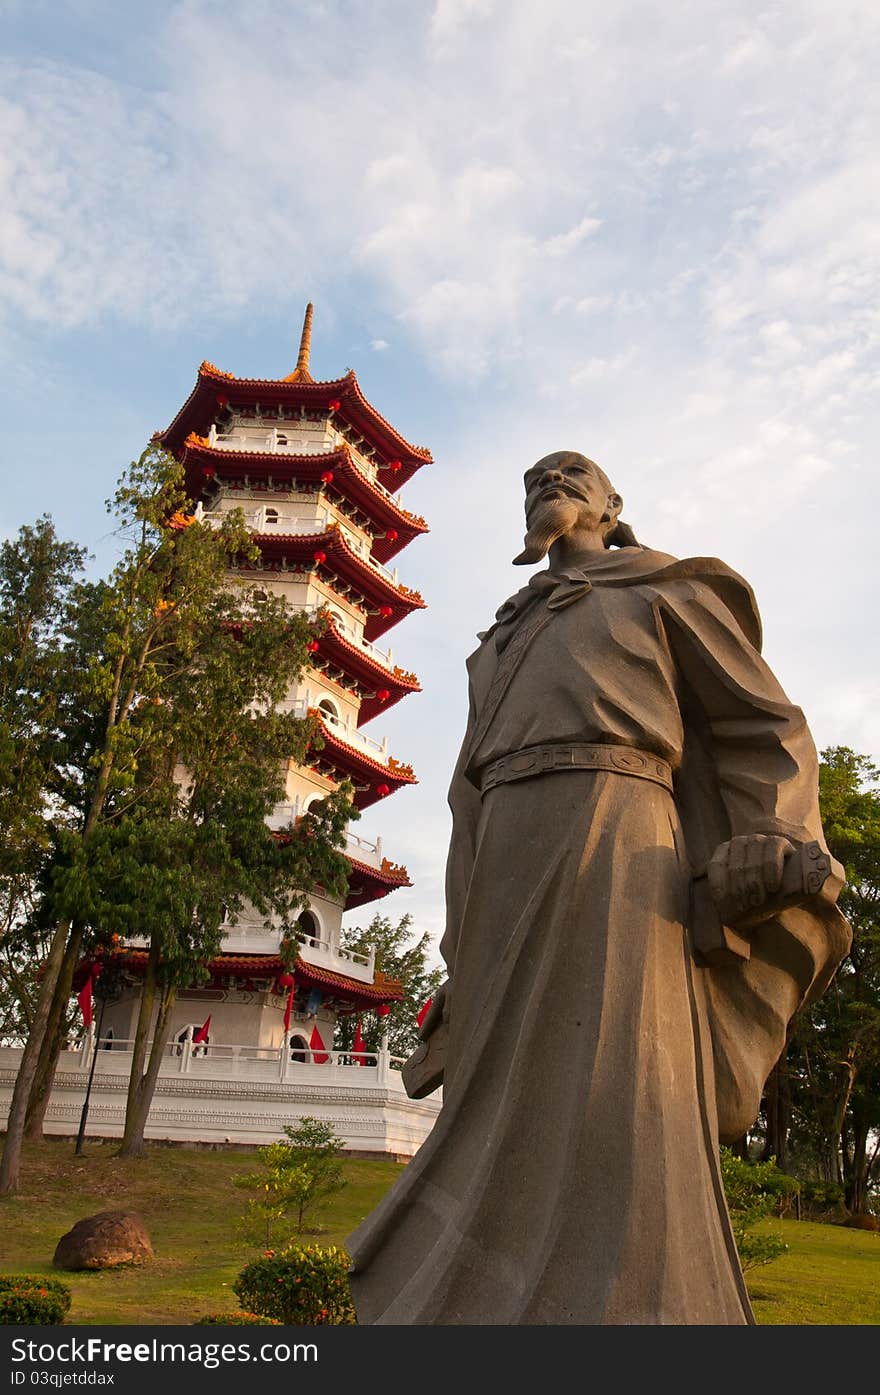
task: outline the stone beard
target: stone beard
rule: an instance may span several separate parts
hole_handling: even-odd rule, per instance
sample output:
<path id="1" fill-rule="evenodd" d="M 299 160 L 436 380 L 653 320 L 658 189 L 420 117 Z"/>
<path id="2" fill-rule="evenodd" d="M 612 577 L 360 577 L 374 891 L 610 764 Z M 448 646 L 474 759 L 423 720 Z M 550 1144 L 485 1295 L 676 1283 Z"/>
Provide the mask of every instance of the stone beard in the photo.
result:
<path id="1" fill-rule="evenodd" d="M 640 546 L 602 547 L 602 539 L 617 520 L 602 514 L 602 479 L 587 472 L 577 499 L 572 454 L 559 452 L 547 469 L 572 492 L 530 511 L 523 560 L 538 560 L 551 548 L 551 565 L 506 603 L 468 661 L 470 719 L 449 794 L 454 826 L 447 865 L 447 927 L 441 947 L 450 979 L 424 1049 L 443 1052 L 443 1107 L 431 1134 L 392 1190 L 349 1240 L 359 1322 L 390 1324 L 741 1324 L 753 1321 L 723 1196 L 717 1147 L 750 1127 L 795 1010 L 824 990 L 849 945 L 849 926 L 831 902 L 782 911 L 751 930 L 741 956 L 716 965 L 695 950 L 694 872 L 739 839 L 821 843 L 815 749 L 800 710 L 791 704 L 760 655 L 760 622 L 748 584 L 715 558 L 679 560 Z M 563 551 L 573 512 L 599 544 L 573 559 Z"/>
<path id="2" fill-rule="evenodd" d="M 565 498 L 538 501 L 527 519 L 527 528 L 523 550 L 515 560 L 516 564 L 531 564 L 541 561 L 548 553 L 555 542 L 570 531 L 577 518 L 577 507 L 573 500 Z"/>

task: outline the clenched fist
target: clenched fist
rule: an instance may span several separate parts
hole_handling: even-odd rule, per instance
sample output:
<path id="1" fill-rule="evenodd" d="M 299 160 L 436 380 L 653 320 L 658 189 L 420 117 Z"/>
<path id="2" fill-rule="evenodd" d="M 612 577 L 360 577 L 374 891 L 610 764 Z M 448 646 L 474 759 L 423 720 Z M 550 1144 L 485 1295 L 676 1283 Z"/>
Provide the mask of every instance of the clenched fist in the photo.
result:
<path id="1" fill-rule="evenodd" d="M 714 901 L 719 908 L 732 908 L 736 916 L 744 916 L 749 912 L 759 908 L 781 888 L 785 859 L 797 850 L 787 837 L 761 834 L 754 834 L 735 837 L 717 848 L 709 862 L 707 872 L 710 890 Z"/>

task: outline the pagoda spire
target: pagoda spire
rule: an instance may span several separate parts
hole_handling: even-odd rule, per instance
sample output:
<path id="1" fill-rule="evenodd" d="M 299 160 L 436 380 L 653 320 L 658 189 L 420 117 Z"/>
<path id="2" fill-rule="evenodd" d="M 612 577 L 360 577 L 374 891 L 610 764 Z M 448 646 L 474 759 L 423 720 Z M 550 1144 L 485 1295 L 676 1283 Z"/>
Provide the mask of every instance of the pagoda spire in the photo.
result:
<path id="1" fill-rule="evenodd" d="M 313 305 L 310 301 L 306 307 L 301 336 L 297 363 L 294 371 L 283 380 L 289 382 L 314 382 L 309 370 L 313 309 Z"/>

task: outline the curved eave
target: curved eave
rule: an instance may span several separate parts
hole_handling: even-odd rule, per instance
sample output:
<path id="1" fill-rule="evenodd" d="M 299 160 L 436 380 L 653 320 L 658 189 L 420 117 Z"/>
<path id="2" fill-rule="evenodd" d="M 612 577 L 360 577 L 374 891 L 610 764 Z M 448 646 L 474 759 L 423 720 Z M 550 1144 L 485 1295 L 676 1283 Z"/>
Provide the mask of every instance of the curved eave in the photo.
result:
<path id="1" fill-rule="evenodd" d="M 335 783 L 344 778 L 350 779 L 355 787 L 354 803 L 360 811 L 396 792 L 401 787 L 418 783 L 410 767 L 394 762 L 386 764 L 375 760 L 364 751 L 342 740 L 320 718 L 320 713 L 316 708 L 313 714 L 319 718 L 322 738 L 325 745 L 319 750 L 310 750 L 305 757 L 305 767 L 315 770 Z M 333 773 L 328 775 L 327 766 Z"/>
<path id="2" fill-rule="evenodd" d="M 340 594 L 333 581 L 340 578 L 364 597 L 368 613 L 365 623 L 365 637 L 372 641 L 417 609 L 425 609 L 425 602 L 419 594 L 388 580 L 350 549 L 338 529 L 330 529 L 321 534 L 286 535 L 276 534 L 253 534 L 253 540 L 261 550 L 263 564 L 279 561 L 283 566 L 295 563 L 301 569 L 313 572 L 333 590 Z M 242 571 L 275 569 L 257 562 L 242 567 Z M 320 563 L 315 560 L 315 552 L 325 553 L 325 561 Z M 391 611 L 387 616 L 380 613 L 383 606 Z"/>
<path id="3" fill-rule="evenodd" d="M 185 471 L 185 483 L 188 494 L 196 501 L 204 495 L 209 480 L 216 478 L 222 481 L 246 474 L 251 481 L 269 479 L 284 493 L 293 480 L 315 485 L 318 496 L 323 494 L 332 504 L 335 495 L 352 504 L 369 518 L 377 533 L 397 532 L 397 538 L 376 537 L 371 548 L 378 560 L 384 563 L 397 554 L 417 537 L 430 531 L 423 518 L 409 513 L 384 494 L 358 469 L 345 449 L 319 454 L 288 454 L 228 450 L 186 440 L 178 454 Z M 320 477 L 329 471 L 335 478 L 328 486 Z"/>
<path id="4" fill-rule="evenodd" d="M 246 955 L 220 954 L 204 964 L 214 984 L 231 977 L 269 980 L 272 984 L 282 975 L 292 973 L 297 983 L 303 986 L 330 989 L 337 995 L 353 1002 L 377 1006 L 401 1001 L 405 995 L 401 985 L 377 972 L 373 983 L 369 984 L 337 972 L 321 968 L 301 959 L 297 960 L 292 970 L 287 968 L 279 955 Z M 148 952 L 144 950 L 127 950 L 114 957 L 114 963 L 138 978 L 146 971 Z M 80 960 L 74 975 L 72 989 L 80 989 L 97 964 L 93 959 Z M 205 983 L 192 987 L 208 987 Z"/>
<path id="5" fill-rule="evenodd" d="M 412 445 L 367 401 L 352 370 L 341 379 L 323 382 L 241 379 L 224 373 L 211 364 L 202 363 L 194 389 L 169 426 L 153 437 L 176 456 L 190 431 L 205 436 L 225 405 L 235 407 L 260 405 L 264 407 L 299 408 L 326 412 L 352 427 L 381 457 L 381 464 L 387 467 L 395 460 L 401 463 L 393 477 L 398 487 L 407 482 L 420 466 L 433 460 L 428 448 Z M 340 407 L 332 411 L 329 403 L 337 401 Z"/>
<path id="6" fill-rule="evenodd" d="M 349 856 L 352 867 L 345 906 L 346 910 L 357 908 L 384 897 L 401 887 L 410 887 L 412 883 L 405 869 L 399 868 L 387 871 L 364 864 Z"/>
<path id="7" fill-rule="evenodd" d="M 317 638 L 319 648 L 317 653 L 368 688 L 377 692 L 388 691 L 389 697 L 383 701 L 376 697 L 363 697 L 358 716 L 358 726 L 362 726 L 397 703 L 408 694 L 421 691 L 421 685 L 414 674 L 409 674 L 398 668 L 387 669 L 358 646 L 349 643 L 339 632 L 331 620 L 326 631 Z"/>

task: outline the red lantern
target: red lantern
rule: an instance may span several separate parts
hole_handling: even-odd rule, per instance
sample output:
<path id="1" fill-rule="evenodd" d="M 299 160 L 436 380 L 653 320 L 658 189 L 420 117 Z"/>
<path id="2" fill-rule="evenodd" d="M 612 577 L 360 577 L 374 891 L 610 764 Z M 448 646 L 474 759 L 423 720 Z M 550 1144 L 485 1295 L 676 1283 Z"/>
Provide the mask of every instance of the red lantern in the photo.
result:
<path id="1" fill-rule="evenodd" d="M 328 484 L 332 482 L 334 478 L 333 472 L 328 470 L 321 474 L 321 479 L 323 483 Z"/>
<path id="2" fill-rule="evenodd" d="M 319 648 L 319 644 L 317 640 L 310 640 L 307 646 L 308 652 L 312 653 L 317 652 Z"/>
<path id="3" fill-rule="evenodd" d="M 217 395 L 216 400 L 217 405 L 222 409 L 225 409 L 229 403 L 228 397 L 224 395 Z"/>
<path id="4" fill-rule="evenodd" d="M 329 410 L 335 412 L 340 409 L 341 403 L 339 399 L 332 399 L 328 404 Z"/>
<path id="5" fill-rule="evenodd" d="M 326 560 L 326 552 L 318 550 L 314 554 L 314 560 L 316 564 L 323 564 Z"/>
<path id="6" fill-rule="evenodd" d="M 376 793 L 383 798 L 390 794 L 391 790 L 387 784 L 383 783 L 376 786 Z"/>
<path id="7" fill-rule="evenodd" d="M 402 462 L 397 459 L 389 462 L 388 468 L 395 472 L 399 471 L 402 467 Z"/>
<path id="8" fill-rule="evenodd" d="M 382 703 L 387 702 L 391 695 L 389 690 L 385 689 L 377 690 L 376 697 Z"/>
<path id="9" fill-rule="evenodd" d="M 389 529 L 386 534 L 386 539 L 392 542 L 397 540 L 399 535 L 397 529 Z"/>
<path id="10" fill-rule="evenodd" d="M 210 480 L 215 477 L 216 472 L 215 468 L 209 465 L 202 468 L 202 477 L 206 480 Z"/>
<path id="11" fill-rule="evenodd" d="M 289 974 L 281 974 L 277 980 L 277 986 L 283 989 L 287 989 L 293 987 L 295 982 L 294 977 Z"/>
<path id="12" fill-rule="evenodd" d="M 390 617 L 393 613 L 393 608 L 389 605 L 384 605 L 380 607 L 380 615 L 386 618 Z"/>

